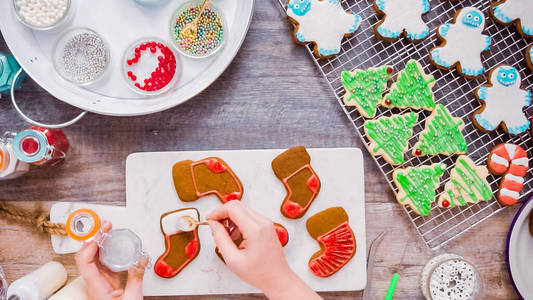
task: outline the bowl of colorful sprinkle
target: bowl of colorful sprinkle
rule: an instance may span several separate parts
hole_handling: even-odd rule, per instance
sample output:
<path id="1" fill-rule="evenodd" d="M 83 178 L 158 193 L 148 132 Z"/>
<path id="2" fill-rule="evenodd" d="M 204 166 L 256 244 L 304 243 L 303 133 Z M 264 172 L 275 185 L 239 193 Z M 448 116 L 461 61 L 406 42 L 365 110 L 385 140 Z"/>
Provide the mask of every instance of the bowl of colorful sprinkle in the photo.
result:
<path id="1" fill-rule="evenodd" d="M 158 95 L 167 91 L 173 87 L 179 79 L 181 75 L 181 63 L 178 57 L 174 52 L 166 43 L 156 38 L 144 38 L 135 42 L 126 50 L 123 60 L 123 75 L 128 87 L 137 93 L 148 96 Z"/>
<path id="2" fill-rule="evenodd" d="M 225 19 L 221 12 L 214 6 L 209 3 L 202 11 L 203 1 L 197 0 L 193 0 L 185 3 L 176 9 L 175 13 L 172 15 L 170 23 L 170 38 L 174 46 L 182 55 L 192 58 L 205 58 L 213 55 L 221 49 L 226 39 L 228 33 Z M 189 30 L 191 22 L 196 22 L 195 30 Z M 198 17 L 197 21 L 194 20 Z"/>
<path id="3" fill-rule="evenodd" d="M 22 23 L 28 27 L 37 30 L 48 30 L 56 28 L 67 21 L 71 8 L 71 0 L 13 0 L 13 6 L 17 19 Z"/>
<path id="4" fill-rule="evenodd" d="M 109 46 L 99 34 L 92 30 L 87 28 L 74 28 L 65 32 L 56 42 L 53 53 L 53 60 L 54 66 L 58 74 L 69 82 L 79 85 L 88 85 L 93 83 L 102 78 L 108 69 L 110 62 L 110 55 Z"/>

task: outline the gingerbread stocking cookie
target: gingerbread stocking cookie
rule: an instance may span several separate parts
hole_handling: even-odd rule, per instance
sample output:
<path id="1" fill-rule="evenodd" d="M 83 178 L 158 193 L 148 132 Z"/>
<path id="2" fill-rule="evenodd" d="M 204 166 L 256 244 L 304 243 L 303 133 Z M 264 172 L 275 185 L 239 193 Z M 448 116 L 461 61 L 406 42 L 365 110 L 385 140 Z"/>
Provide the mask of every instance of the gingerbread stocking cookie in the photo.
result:
<path id="1" fill-rule="evenodd" d="M 383 19 L 374 27 L 374 31 L 379 38 L 386 40 L 393 41 L 398 39 L 402 33 L 411 41 L 421 41 L 429 35 L 429 28 L 422 19 L 422 15 L 428 13 L 430 9 L 430 4 L 428 0 L 375 0 L 374 7 L 379 14 L 383 15 Z"/>
<path id="2" fill-rule="evenodd" d="M 487 162 L 487 166 L 490 172 L 495 175 L 503 175 L 503 176 L 497 196 L 497 198 L 502 205 L 512 205 L 517 203 L 522 189 L 529 166 L 529 160 L 526 151 L 521 147 L 515 144 L 509 143 L 496 145 L 490 152 Z"/>
<path id="3" fill-rule="evenodd" d="M 272 162 L 272 168 L 275 174 L 283 183 L 286 189 L 287 194 L 281 206 L 281 213 L 288 218 L 296 219 L 302 217 L 308 209 L 316 197 L 320 190 L 321 184 L 319 179 L 310 164 L 311 159 L 304 146 L 297 146 L 289 149 L 276 157 Z"/>
<path id="4" fill-rule="evenodd" d="M 339 0 L 290 0 L 288 4 L 287 14 L 289 18 L 296 26 L 294 33 L 295 42 L 305 44 L 311 42 L 315 44 L 314 48 L 314 52 L 316 56 L 321 58 L 334 56 L 341 51 L 341 42 L 344 36 L 352 36 L 358 28 L 361 22 L 360 16 L 351 12 L 344 10 Z"/>
<path id="5" fill-rule="evenodd" d="M 312 273 L 320 277 L 328 277 L 336 273 L 352 259 L 356 252 L 356 240 L 353 232 L 349 224 L 349 219 L 345 210 L 341 207 L 332 207 L 316 214 L 308 219 L 306 223 L 307 230 L 313 239 L 315 239 L 320 245 L 320 250 L 313 254 L 309 261 L 308 265 Z"/>
<path id="6" fill-rule="evenodd" d="M 175 189 L 181 201 L 188 202 L 194 201 L 204 196 L 212 194 L 216 195 L 223 203 L 233 200 L 241 200 L 243 193 L 242 183 L 233 171 L 222 159 L 215 157 L 211 157 L 198 161 L 194 162 L 190 160 L 180 161 L 173 166 L 172 173 Z"/>
<path id="7" fill-rule="evenodd" d="M 442 43 L 439 47 L 433 48 L 430 52 L 430 61 L 437 67 L 442 69 L 449 70 L 456 66 L 458 72 L 462 75 L 468 78 L 473 78 L 481 75 L 485 70 L 482 64 L 481 57 L 481 53 L 489 50 L 491 42 L 490 36 L 481 34 L 485 27 L 485 16 L 479 9 L 472 7 L 465 7 L 458 11 L 455 16 L 453 23 L 448 23 L 441 25 L 438 29 L 438 36 Z"/>
<path id="8" fill-rule="evenodd" d="M 533 6 L 531 0 L 501 0 L 503 1 L 498 1 L 491 4 L 491 13 L 497 22 L 508 25 L 514 23 L 519 33 L 525 37 L 533 38 Z"/>
<path id="9" fill-rule="evenodd" d="M 157 260 L 154 266 L 154 272 L 159 276 L 165 278 L 170 278 L 175 276 L 179 273 L 192 261 L 196 258 L 200 250 L 200 243 L 197 228 L 192 231 L 184 231 L 180 229 L 178 225 L 183 217 L 190 217 L 199 222 L 200 218 L 198 210 L 190 208 L 168 212 L 162 215 L 160 221 L 160 225 L 165 241 L 165 251 Z"/>
<path id="10" fill-rule="evenodd" d="M 488 84 L 486 84 L 477 89 L 475 93 L 477 99 L 482 103 L 482 107 L 474 112 L 473 119 L 475 125 L 480 129 L 487 131 L 493 131 L 501 124 L 505 131 L 512 135 L 517 135 L 526 132 L 530 126 L 530 122 L 526 117 L 523 109 L 531 104 L 531 93 L 525 90 L 520 87 L 521 82 L 519 73 L 513 66 L 501 65 L 496 67 L 490 72 Z"/>

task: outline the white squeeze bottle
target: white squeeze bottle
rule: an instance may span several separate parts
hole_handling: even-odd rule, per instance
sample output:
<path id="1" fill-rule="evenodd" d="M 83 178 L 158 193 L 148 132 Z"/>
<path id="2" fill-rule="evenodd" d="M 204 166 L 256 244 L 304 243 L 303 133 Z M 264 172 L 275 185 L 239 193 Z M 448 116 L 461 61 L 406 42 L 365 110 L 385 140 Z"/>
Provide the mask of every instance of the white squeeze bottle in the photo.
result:
<path id="1" fill-rule="evenodd" d="M 89 300 L 87 293 L 86 295 L 86 290 L 84 282 L 82 278 L 78 277 L 55 294 L 48 299 L 49 300 Z"/>
<path id="2" fill-rule="evenodd" d="M 47 263 L 31 273 L 17 280 L 10 285 L 8 289 L 7 296 L 7 300 L 43 300 L 50 296 L 62 286 L 64 285 L 67 279 L 67 272 L 63 265 L 58 262 L 52 261 Z"/>

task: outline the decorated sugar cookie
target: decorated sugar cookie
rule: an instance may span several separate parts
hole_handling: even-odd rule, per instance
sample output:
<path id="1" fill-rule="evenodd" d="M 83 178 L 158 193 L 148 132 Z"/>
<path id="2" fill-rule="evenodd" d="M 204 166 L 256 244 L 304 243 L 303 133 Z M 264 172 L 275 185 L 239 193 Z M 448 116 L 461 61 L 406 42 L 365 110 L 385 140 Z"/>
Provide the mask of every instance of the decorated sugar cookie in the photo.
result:
<path id="1" fill-rule="evenodd" d="M 361 115 L 367 118 L 373 118 L 376 113 L 377 107 L 383 96 L 383 94 L 387 87 L 387 82 L 391 77 L 394 69 L 390 66 L 386 65 L 378 68 L 370 68 L 366 70 L 361 70 L 357 69 L 352 71 L 343 71 L 341 75 L 341 81 L 346 91 L 346 93 L 343 99 L 346 106 L 355 106 Z"/>
<path id="2" fill-rule="evenodd" d="M 455 66 L 458 72 L 462 75 L 468 78 L 473 78 L 481 75 L 485 70 L 480 57 L 481 53 L 489 50 L 491 42 L 490 36 L 481 34 L 485 27 L 485 16 L 479 9 L 472 7 L 465 7 L 457 12 L 452 23 L 448 23 L 441 25 L 438 29 L 438 37 L 442 42 L 440 46 L 433 48 L 430 52 L 430 61 L 437 67 L 442 69 L 449 70 Z"/>
<path id="3" fill-rule="evenodd" d="M 490 185 L 487 181 L 486 178 L 489 174 L 486 166 L 477 166 L 468 156 L 462 155 L 457 158 L 455 166 L 451 172 L 450 179 L 445 185 L 445 189 L 439 198 L 438 205 L 441 207 L 447 207 L 464 206 L 470 203 L 477 203 L 480 201 L 487 201 L 491 199 L 493 195 Z"/>
<path id="4" fill-rule="evenodd" d="M 501 124 L 504 130 L 512 135 L 517 135 L 526 132 L 530 126 L 530 122 L 526 117 L 523 108 L 529 106 L 531 102 L 531 93 L 519 87 L 521 83 L 519 72 L 513 67 L 505 65 L 500 65 L 491 70 L 488 83 L 482 86 L 475 91 L 476 98 L 482 103 L 482 107 L 474 112 L 473 119 L 475 125 L 480 129 L 486 131 L 491 131 L 496 129 Z"/>
<path id="5" fill-rule="evenodd" d="M 461 118 L 455 117 L 452 116 L 445 106 L 438 104 L 433 112 L 426 120 L 425 128 L 419 135 L 419 139 L 413 149 L 413 155 L 418 156 L 444 154 L 442 155 L 463 154 L 467 153 L 467 144 L 462 132 L 462 131 L 465 126 Z"/>
<path id="6" fill-rule="evenodd" d="M 528 47 L 527 47 L 525 55 L 527 64 L 531 71 L 532 70 L 533 72 L 533 45 Z"/>
<path id="7" fill-rule="evenodd" d="M 404 154 L 408 149 L 408 142 L 413 133 L 413 128 L 416 124 L 418 120 L 418 114 L 411 112 L 410 113 L 393 115 L 389 117 L 381 117 L 375 120 L 367 120 L 364 125 L 366 137 L 370 140 L 370 144 L 368 148 L 371 154 L 376 156 L 379 155 L 383 157 L 387 162 L 393 165 L 397 165 L 405 163 Z"/>
<path id="8" fill-rule="evenodd" d="M 342 37 L 353 35 L 358 28 L 361 22 L 361 17 L 357 14 L 350 12 L 346 12 L 341 5 L 340 0 L 290 0 L 288 5 L 287 14 L 289 18 L 296 26 L 294 33 L 295 40 L 300 43 L 315 43 L 314 52 L 316 56 L 321 58 L 334 56 L 340 52 Z"/>
<path id="9" fill-rule="evenodd" d="M 509 25 L 514 23 L 519 33 L 524 36 L 529 38 L 533 37 L 533 6 L 531 0 L 503 0 L 492 3 L 490 11 L 495 20 L 503 24 Z"/>
<path id="10" fill-rule="evenodd" d="M 529 166 L 529 160 L 526 151 L 521 147 L 515 144 L 509 143 L 504 143 L 496 146 L 492 149 L 488 157 L 487 165 L 490 172 L 495 175 L 503 175 L 503 176 L 497 196 L 497 198 L 502 205 L 512 205 L 517 203 L 522 189 Z"/>
<path id="11" fill-rule="evenodd" d="M 398 202 L 403 205 L 408 205 L 418 214 L 422 216 L 430 215 L 431 205 L 435 200 L 436 193 L 435 190 L 440 186 L 440 178 L 446 170 L 446 165 L 441 163 L 437 163 L 429 166 L 414 167 L 410 167 L 403 169 L 396 169 L 393 173 L 393 177 L 395 184 L 398 189 L 396 196 Z"/>
<path id="12" fill-rule="evenodd" d="M 429 35 L 429 28 L 423 20 L 422 16 L 430 11 L 430 5 L 429 0 L 375 0 L 374 7 L 378 13 L 382 15 L 383 19 L 374 27 L 374 31 L 379 38 L 386 40 L 393 41 L 398 39 L 402 33 L 411 41 L 421 41 Z"/>
<path id="13" fill-rule="evenodd" d="M 392 108 L 394 107 L 403 109 L 408 108 L 429 110 L 433 110 L 435 107 L 434 97 L 432 89 L 435 83 L 434 76 L 425 74 L 422 67 L 418 61 L 414 60 L 409 60 L 406 65 L 405 69 L 398 74 L 396 81 L 391 87 L 389 93 L 384 96 L 381 105 L 388 108 Z"/>

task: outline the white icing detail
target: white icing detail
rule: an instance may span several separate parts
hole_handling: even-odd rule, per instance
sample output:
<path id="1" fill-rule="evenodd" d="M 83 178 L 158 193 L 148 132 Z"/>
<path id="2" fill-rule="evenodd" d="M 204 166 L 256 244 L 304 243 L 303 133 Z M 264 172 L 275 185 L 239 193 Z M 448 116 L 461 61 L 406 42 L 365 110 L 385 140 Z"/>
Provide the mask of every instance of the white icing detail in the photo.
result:
<path id="1" fill-rule="evenodd" d="M 520 89 L 520 75 L 517 73 L 516 83 L 510 86 L 505 86 L 499 83 L 497 77 L 498 69 L 492 71 L 490 82 L 493 86 L 486 89 L 485 107 L 483 111 L 478 115 L 494 127 L 497 127 L 501 122 L 505 122 L 507 129 L 522 127 L 522 126 L 527 129 L 529 122 L 523 111 L 523 107 L 526 106 L 524 99 L 526 99 L 527 91 Z M 511 160 L 514 155 L 514 151 L 509 151 Z M 496 68 L 509 67 L 507 66 L 500 66 Z M 511 144 L 505 144 L 506 148 Z"/>
<path id="2" fill-rule="evenodd" d="M 502 165 L 506 167 L 510 166 L 509 165 L 509 161 L 506 159 L 496 154 L 492 154 L 490 159 L 491 159 L 492 162 Z"/>
<path id="3" fill-rule="evenodd" d="M 478 70 L 483 68 L 483 67 L 480 55 L 486 47 L 486 42 L 487 36 L 482 34 L 482 32 L 485 26 L 485 18 L 482 12 L 472 7 L 464 7 L 455 19 L 455 24 L 449 23 L 449 29 L 445 37 L 446 43 L 443 47 L 437 47 L 438 55 L 439 60 L 452 65 L 459 61 L 460 65 L 464 69 Z M 481 25 L 475 28 L 467 26 L 462 23 L 463 16 L 471 10 L 477 10 L 483 17 L 483 21 Z M 435 56 L 432 58 L 440 65 Z"/>
<path id="4" fill-rule="evenodd" d="M 191 217 L 199 222 L 198 217 L 196 210 L 192 209 L 186 209 L 181 211 L 180 211 L 169 214 L 162 218 L 161 223 L 164 234 L 169 235 L 174 233 L 178 231 L 183 221 L 183 216 L 187 216 Z"/>
<path id="5" fill-rule="evenodd" d="M 529 167 L 529 159 L 527 157 L 523 157 L 523 158 L 516 159 L 512 161 L 513 164 L 522 166 Z"/>
<path id="6" fill-rule="evenodd" d="M 424 0 L 384 0 L 384 9 L 381 11 L 386 15 L 383 22 L 379 27 L 388 31 L 401 34 L 405 30 L 408 34 L 417 35 L 421 35 L 430 29 L 428 27 L 422 19 L 422 14 L 424 14 Z M 430 33 L 428 32 L 422 39 Z M 415 40 L 419 40 L 421 38 L 415 38 Z"/>
<path id="7" fill-rule="evenodd" d="M 505 143 L 504 146 L 505 147 L 510 159 L 513 159 L 516 153 L 517 145 L 508 143 Z"/>
<path id="8" fill-rule="evenodd" d="M 305 38 L 305 42 L 315 42 L 318 49 L 336 50 L 340 51 L 341 47 L 341 42 L 344 36 L 353 30 L 354 25 L 358 25 L 356 21 L 360 17 L 354 13 L 349 13 L 344 10 L 340 3 L 333 3 L 327 0 L 311 0 L 311 7 L 308 12 L 301 16 L 296 15 L 291 9 L 287 9 L 287 15 L 292 19 L 296 21 L 299 25 L 297 33 L 301 35 Z"/>
<path id="9" fill-rule="evenodd" d="M 524 182 L 524 178 L 513 175 L 509 173 L 505 175 L 505 179 L 523 184 Z"/>
<path id="10" fill-rule="evenodd" d="M 519 193 L 515 191 L 510 190 L 505 188 L 501 188 L 499 192 L 500 195 L 507 196 L 517 199 L 519 198 Z"/>
<path id="11" fill-rule="evenodd" d="M 508 0 L 500 4 L 495 7 L 508 18 L 512 21 L 518 19 L 520 19 L 521 26 L 526 29 L 533 30 L 533 3 L 529 0 Z M 533 32 L 525 33 L 529 35 L 533 35 Z"/>

